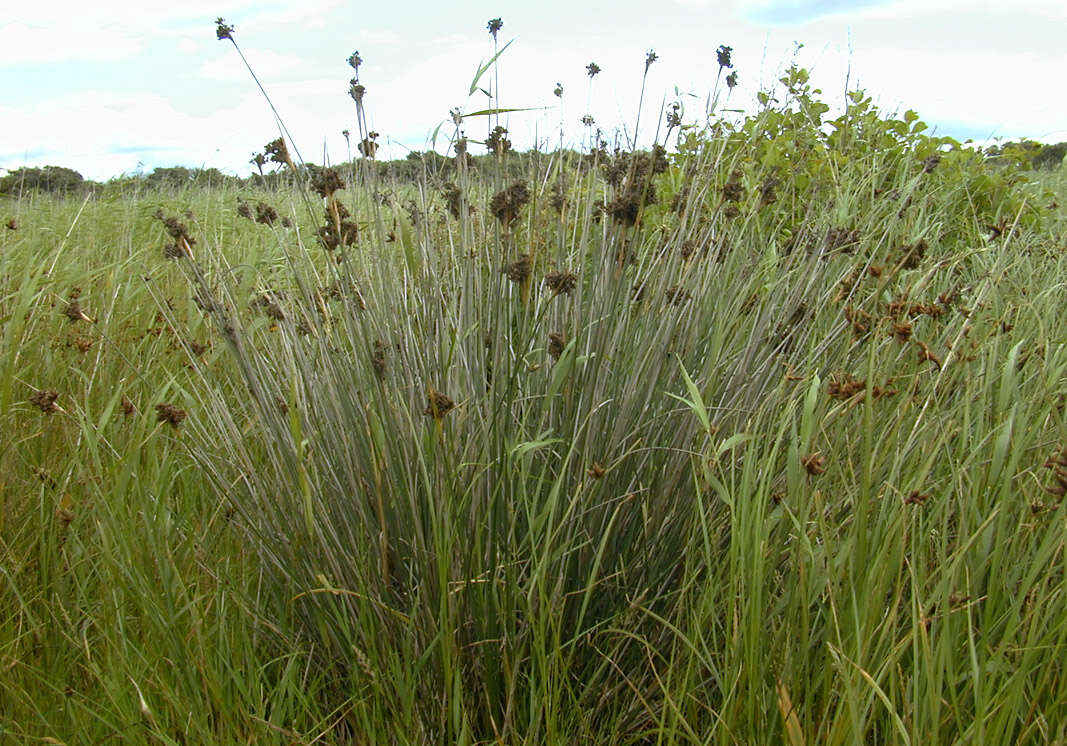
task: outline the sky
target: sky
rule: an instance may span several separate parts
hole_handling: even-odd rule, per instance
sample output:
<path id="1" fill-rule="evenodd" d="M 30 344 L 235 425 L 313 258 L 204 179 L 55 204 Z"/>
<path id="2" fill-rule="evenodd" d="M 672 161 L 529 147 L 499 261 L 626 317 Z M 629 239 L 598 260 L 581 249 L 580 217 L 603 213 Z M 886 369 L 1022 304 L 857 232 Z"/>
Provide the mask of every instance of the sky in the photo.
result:
<path id="1" fill-rule="evenodd" d="M 794 63 L 811 71 L 813 83 L 833 110 L 843 106 L 845 91 L 863 88 L 887 114 L 913 108 L 935 133 L 982 142 L 1027 137 L 1046 142 L 1067 141 L 1067 101 L 1061 83 L 1067 70 L 1067 4 L 1060 0 L 851 0 L 681 0 L 525 3 L 423 0 L 370 3 L 350 0 L 189 0 L 165 4 L 150 0 L 54 0 L 48 3 L 10 3 L 0 21 L 0 167 L 62 165 L 97 180 L 176 165 L 247 175 L 252 154 L 280 134 L 276 118 L 232 43 L 216 40 L 214 19 L 221 14 L 235 29 L 234 38 L 277 110 L 304 161 L 343 162 L 359 140 L 355 105 L 347 93 L 353 72 L 345 60 L 358 49 L 368 126 L 379 133 L 380 157 L 403 158 L 408 152 L 446 148 L 455 130 L 450 111 L 475 112 L 493 105 L 527 110 L 502 116 L 516 147 L 580 145 L 588 134 L 580 119 L 589 113 L 608 140 L 633 137 L 646 147 L 662 131 L 663 109 L 679 101 L 687 123 L 703 119 L 719 74 L 715 48 L 730 45 L 739 85 L 727 95 L 720 79 L 717 112 L 756 110 L 756 93 L 769 88 Z M 495 54 L 487 22 L 499 16 L 498 47 L 511 43 L 479 85 L 495 96 L 469 91 L 477 70 Z M 486 117 L 467 117 L 460 126 L 472 141 L 485 138 Z M 657 54 L 640 96 L 648 51 Z M 603 71 L 590 80 L 585 67 L 592 61 Z"/>

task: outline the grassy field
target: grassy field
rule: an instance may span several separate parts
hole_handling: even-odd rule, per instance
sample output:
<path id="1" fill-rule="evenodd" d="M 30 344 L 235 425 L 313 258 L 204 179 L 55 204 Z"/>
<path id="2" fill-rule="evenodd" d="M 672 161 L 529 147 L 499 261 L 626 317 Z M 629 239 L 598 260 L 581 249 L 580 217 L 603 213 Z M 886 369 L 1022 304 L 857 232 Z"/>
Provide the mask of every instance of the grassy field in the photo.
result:
<path id="1" fill-rule="evenodd" d="M 0 743 L 321 744 L 389 743 L 834 744 L 1067 743 L 1067 594 L 1063 576 L 1067 478 L 1067 308 L 1063 171 L 1037 172 L 927 136 L 915 116 L 887 117 L 858 92 L 835 121 L 796 67 L 764 110 L 741 121 L 683 128 L 676 151 L 565 151 L 429 161 L 415 181 L 388 180 L 364 160 L 333 172 L 278 160 L 288 187 L 145 189 L 132 180 L 67 198 L 33 193 L 1 198 L 0 301 L 0 732 Z"/>

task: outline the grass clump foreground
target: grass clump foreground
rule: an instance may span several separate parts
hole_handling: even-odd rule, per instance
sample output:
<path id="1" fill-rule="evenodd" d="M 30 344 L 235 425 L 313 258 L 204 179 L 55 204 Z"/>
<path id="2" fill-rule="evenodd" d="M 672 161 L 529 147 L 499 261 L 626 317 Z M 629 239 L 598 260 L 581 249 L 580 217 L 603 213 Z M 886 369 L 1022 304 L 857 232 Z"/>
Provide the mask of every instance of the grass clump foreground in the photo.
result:
<path id="1" fill-rule="evenodd" d="M 1067 604 L 1063 579 L 1067 433 L 1062 173 L 1035 181 L 944 138 L 929 138 L 915 116 L 885 117 L 858 91 L 842 116 L 831 121 L 802 69 L 791 68 L 757 115 L 682 129 L 675 151 L 592 148 L 528 156 L 517 179 L 501 146 L 481 165 L 460 146 L 447 174 L 429 164 L 415 183 L 381 180 L 366 159 L 336 170 L 307 168 L 278 140 L 269 148 L 291 185 L 257 191 L 212 188 L 135 192 L 118 189 L 67 199 L 30 194 L 0 204 L 14 221 L 0 239 L 3 334 L 0 416 L 4 423 L 0 646 L 0 734 L 24 743 L 894 743 L 1063 743 L 1067 737 Z"/>

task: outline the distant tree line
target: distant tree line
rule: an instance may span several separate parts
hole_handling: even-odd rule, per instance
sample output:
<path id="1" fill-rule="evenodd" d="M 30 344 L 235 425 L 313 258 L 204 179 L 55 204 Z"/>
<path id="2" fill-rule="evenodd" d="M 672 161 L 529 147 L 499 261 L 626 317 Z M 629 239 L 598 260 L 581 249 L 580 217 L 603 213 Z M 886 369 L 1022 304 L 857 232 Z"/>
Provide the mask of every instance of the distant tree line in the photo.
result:
<path id="1" fill-rule="evenodd" d="M 11 170 L 0 178 L 0 195 L 16 195 L 27 192 L 62 194 L 82 193 L 96 187 L 111 186 L 166 190 L 178 190 L 190 187 L 253 186 L 276 188 L 293 184 L 294 176 L 286 166 L 255 173 L 243 178 L 225 174 L 215 168 L 159 167 L 146 174 L 126 174 L 102 183 L 86 179 L 77 171 L 64 167 L 50 165 L 42 167 L 24 167 Z M 445 156 L 433 151 L 409 153 L 404 159 L 389 161 L 362 159 L 332 166 L 350 183 L 372 177 L 375 181 L 414 183 L 427 176 L 432 180 L 455 180 L 457 158 Z M 533 158 L 547 159 L 547 154 L 538 151 L 520 152 L 511 151 L 501 159 L 505 178 L 521 178 L 528 172 Z M 473 171 L 485 174 L 496 173 L 496 155 L 467 156 L 467 166 Z M 309 164 L 303 167 L 309 178 L 320 166 Z"/>
<path id="2" fill-rule="evenodd" d="M 254 174 L 243 178 L 224 174 L 216 168 L 199 169 L 176 166 L 156 168 L 148 174 L 124 175 L 105 182 L 110 185 L 166 190 L 191 187 L 254 186 L 277 188 L 293 184 L 294 175 L 286 168 Z M 358 182 L 369 177 L 379 182 L 415 183 L 428 176 L 431 181 L 446 182 L 456 179 L 457 158 L 442 155 L 434 151 L 409 153 L 405 158 L 391 161 L 363 159 L 333 166 L 347 179 Z M 12 170 L 0 178 L 0 195 L 14 195 L 32 191 L 57 194 L 79 193 L 104 185 L 87 179 L 72 169 L 52 165 L 41 167 L 24 167 Z M 991 160 L 1017 164 L 1034 170 L 1059 168 L 1067 154 L 1067 142 L 1044 144 L 1029 140 L 1019 140 L 986 147 L 982 152 Z M 504 155 L 491 154 L 474 156 L 465 154 L 467 168 L 486 177 L 502 172 L 505 179 L 525 178 L 539 159 L 547 167 L 549 155 L 539 150 L 521 151 L 508 150 Z M 319 167 L 312 164 L 305 167 L 309 176 Z M 568 160 L 573 163 L 581 158 L 575 151 Z"/>
<path id="3" fill-rule="evenodd" d="M 1067 142 L 1061 142 L 1054 144 L 1044 144 L 1030 140 L 1020 140 L 989 146 L 983 152 L 990 158 L 1015 163 L 1035 170 L 1040 169 L 1055 169 L 1060 167 L 1067 152 Z"/>

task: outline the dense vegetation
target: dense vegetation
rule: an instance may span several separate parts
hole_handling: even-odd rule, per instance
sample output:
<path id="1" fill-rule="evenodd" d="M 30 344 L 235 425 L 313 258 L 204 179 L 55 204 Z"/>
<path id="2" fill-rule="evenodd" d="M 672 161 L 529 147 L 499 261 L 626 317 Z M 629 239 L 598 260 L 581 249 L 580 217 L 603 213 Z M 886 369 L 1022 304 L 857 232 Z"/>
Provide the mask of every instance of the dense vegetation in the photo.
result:
<path id="1" fill-rule="evenodd" d="M 275 189 L 293 184 L 293 176 L 283 171 L 260 171 L 244 178 L 226 174 L 215 168 L 158 167 L 146 174 L 129 174 L 100 183 L 85 179 L 79 172 L 64 167 L 17 167 L 0 178 L 0 195 L 16 196 L 30 192 L 65 194 L 95 190 L 121 189 L 178 190 L 194 187 L 227 187 L 233 189 Z M 430 150 L 410 152 L 404 159 L 392 161 L 365 160 L 345 162 L 334 167 L 343 174 L 369 170 L 377 182 L 418 184 L 426 172 L 454 175 L 457 160 Z M 1046 144 L 1024 140 L 985 147 L 980 153 L 992 164 L 1008 163 L 1030 170 L 1058 171 L 1067 152 L 1067 143 Z M 520 178 L 536 168 L 533 163 L 551 155 L 534 150 L 522 152 L 514 151 L 502 164 L 491 154 L 468 157 L 469 168 L 489 179 L 503 168 L 509 176 Z M 572 159 L 579 155 L 575 150 L 564 153 Z"/>
<path id="2" fill-rule="evenodd" d="M 397 172 L 365 159 L 335 170 L 293 163 L 283 140 L 272 143 L 279 183 L 177 180 L 157 190 L 132 180 L 80 195 L 21 188 L 0 201 L 0 319 L 0 421 L 10 437 L 0 452 L 0 733 L 23 742 L 208 744 L 257 743 L 1062 743 L 1067 737 L 1067 599 L 1063 576 L 1067 475 L 1063 172 L 1033 173 L 1033 159 L 983 154 L 926 134 L 917 114 L 887 117 L 859 90 L 836 119 L 800 68 L 790 68 L 756 114 L 738 121 L 676 122 L 672 151 L 608 148 L 466 157 L 458 120 L 451 156 L 414 156 Z"/>

